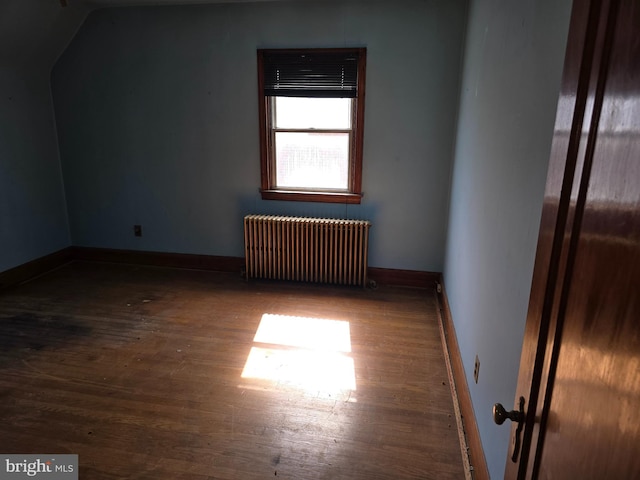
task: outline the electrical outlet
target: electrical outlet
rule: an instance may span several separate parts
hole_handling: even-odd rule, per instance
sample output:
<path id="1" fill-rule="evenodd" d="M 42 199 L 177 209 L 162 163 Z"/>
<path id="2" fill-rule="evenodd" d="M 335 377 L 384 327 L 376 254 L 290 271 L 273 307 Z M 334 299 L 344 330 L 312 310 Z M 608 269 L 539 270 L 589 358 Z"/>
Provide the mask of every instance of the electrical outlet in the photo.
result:
<path id="1" fill-rule="evenodd" d="M 478 383 L 479 371 L 480 367 L 480 363 L 478 355 L 475 356 L 475 361 L 473 375 L 476 385 Z"/>
<path id="2" fill-rule="evenodd" d="M 134 225 L 133 230 L 134 228 L 134 236 L 139 237 L 143 236 L 142 235 L 142 226 L 140 225 Z"/>

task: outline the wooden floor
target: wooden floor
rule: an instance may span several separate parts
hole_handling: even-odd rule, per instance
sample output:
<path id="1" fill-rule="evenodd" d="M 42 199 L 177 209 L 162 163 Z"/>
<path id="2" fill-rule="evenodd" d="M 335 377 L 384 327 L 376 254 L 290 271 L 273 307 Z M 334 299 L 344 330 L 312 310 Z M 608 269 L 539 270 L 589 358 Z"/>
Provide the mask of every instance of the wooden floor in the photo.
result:
<path id="1" fill-rule="evenodd" d="M 435 296 L 431 291 L 385 287 L 374 290 L 282 283 L 244 282 L 240 275 L 94 263 L 73 263 L 21 286 L 0 293 L 0 453 L 78 453 L 81 480 L 118 479 L 368 479 L 462 479 L 464 475 L 447 373 L 439 335 Z M 262 321 L 263 314 L 309 317 L 317 320 L 270 317 Z M 287 329 L 278 332 L 279 321 Z"/>

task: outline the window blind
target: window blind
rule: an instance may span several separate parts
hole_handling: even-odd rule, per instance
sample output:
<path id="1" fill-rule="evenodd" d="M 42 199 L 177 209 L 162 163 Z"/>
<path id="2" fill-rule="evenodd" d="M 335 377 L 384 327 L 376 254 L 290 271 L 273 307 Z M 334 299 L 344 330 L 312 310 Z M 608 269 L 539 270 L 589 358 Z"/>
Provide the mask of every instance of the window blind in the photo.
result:
<path id="1" fill-rule="evenodd" d="M 307 52 L 301 53 L 263 50 L 258 53 L 262 55 L 264 82 L 264 96 L 351 98 L 357 98 L 358 70 L 358 51 L 322 52 Z"/>

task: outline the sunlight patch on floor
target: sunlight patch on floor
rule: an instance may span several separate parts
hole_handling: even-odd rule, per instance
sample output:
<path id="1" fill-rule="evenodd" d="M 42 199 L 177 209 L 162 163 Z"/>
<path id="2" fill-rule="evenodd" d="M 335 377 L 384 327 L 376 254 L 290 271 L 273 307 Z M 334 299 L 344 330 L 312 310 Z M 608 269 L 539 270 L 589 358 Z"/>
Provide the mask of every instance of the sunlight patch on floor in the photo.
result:
<path id="1" fill-rule="evenodd" d="M 242 374 L 242 378 L 264 380 L 278 386 L 291 386 L 303 389 L 309 392 L 333 392 L 356 391 L 354 360 L 350 357 L 351 345 L 349 321 L 280 315 L 264 314 L 254 337 L 255 343 L 250 352 Z"/>

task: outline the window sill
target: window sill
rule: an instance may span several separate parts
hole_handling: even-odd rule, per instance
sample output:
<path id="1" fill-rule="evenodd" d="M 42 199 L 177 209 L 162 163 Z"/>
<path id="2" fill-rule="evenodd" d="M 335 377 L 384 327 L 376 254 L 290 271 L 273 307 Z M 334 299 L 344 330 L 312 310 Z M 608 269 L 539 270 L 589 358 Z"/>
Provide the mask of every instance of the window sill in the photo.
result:
<path id="1" fill-rule="evenodd" d="M 299 191 L 277 190 L 271 190 L 261 189 L 262 200 L 298 201 L 331 203 L 352 204 L 360 204 L 363 194 L 332 192 L 319 192 Z"/>

